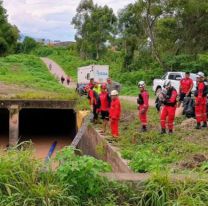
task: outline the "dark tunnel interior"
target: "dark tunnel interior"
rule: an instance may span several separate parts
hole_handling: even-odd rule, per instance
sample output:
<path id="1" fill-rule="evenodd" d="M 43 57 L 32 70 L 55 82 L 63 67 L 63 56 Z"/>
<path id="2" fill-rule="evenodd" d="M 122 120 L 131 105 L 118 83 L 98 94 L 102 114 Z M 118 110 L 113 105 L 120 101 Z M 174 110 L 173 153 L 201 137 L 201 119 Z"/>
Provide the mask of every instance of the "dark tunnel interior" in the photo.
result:
<path id="1" fill-rule="evenodd" d="M 36 157 L 41 159 L 45 159 L 52 145 L 57 142 L 53 156 L 55 156 L 56 152 L 61 150 L 64 147 L 70 145 L 72 141 L 76 134 L 76 114 L 74 110 L 66 109 L 21 109 L 19 116 L 19 132 L 20 142 L 28 141 L 32 141 L 35 149 Z"/>
<path id="2" fill-rule="evenodd" d="M 31 135 L 39 135 L 44 136 L 44 135 L 69 136 L 72 138 L 75 136 L 76 132 L 76 113 L 71 109 L 72 110 L 60 109 L 23 109 L 20 111 L 19 118 L 19 135 L 24 137 L 26 134 L 26 136 Z"/>
<path id="3" fill-rule="evenodd" d="M 9 141 L 9 110 L 7 109 L 0 109 L 0 146 L 6 147 L 4 146 L 8 145 Z"/>

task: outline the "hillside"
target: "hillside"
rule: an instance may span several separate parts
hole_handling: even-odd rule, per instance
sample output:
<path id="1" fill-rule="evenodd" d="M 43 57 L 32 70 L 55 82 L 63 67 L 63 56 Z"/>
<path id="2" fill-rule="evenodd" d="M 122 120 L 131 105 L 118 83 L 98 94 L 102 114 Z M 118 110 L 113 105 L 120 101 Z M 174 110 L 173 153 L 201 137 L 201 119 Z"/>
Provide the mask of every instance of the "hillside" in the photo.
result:
<path id="1" fill-rule="evenodd" d="M 47 68 L 44 64 L 38 57 L 31 55 L 26 55 L 21 54 L 17 55 L 12 55 L 5 57 L 0 58 L 0 68 L 1 66 L 0 75 L 0 98 L 9 98 L 32 99 L 70 99 L 76 96 L 74 91 L 69 92 L 69 90 L 60 85 L 53 75 L 50 74 Z"/>

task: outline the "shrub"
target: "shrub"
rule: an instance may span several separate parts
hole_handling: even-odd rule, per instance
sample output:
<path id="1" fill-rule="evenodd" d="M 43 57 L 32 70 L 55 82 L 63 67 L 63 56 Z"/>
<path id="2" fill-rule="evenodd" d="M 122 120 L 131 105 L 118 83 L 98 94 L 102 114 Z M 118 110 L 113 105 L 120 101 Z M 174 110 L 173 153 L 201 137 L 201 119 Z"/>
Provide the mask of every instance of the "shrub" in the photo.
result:
<path id="1" fill-rule="evenodd" d="M 101 172 L 105 172 L 110 171 L 110 167 L 108 164 L 101 161 L 97 160 L 92 157 L 88 156 L 79 156 L 75 155 L 74 151 L 72 148 L 68 147 L 69 148 L 65 148 L 57 155 L 56 159 L 61 163 L 57 171 L 57 176 L 63 184 L 67 185 L 68 188 L 73 188 L 74 191 L 76 191 L 76 195 L 80 198 L 80 201 L 87 201 L 88 198 L 95 198 L 101 194 L 105 187 L 107 182 L 105 178 L 100 176 L 99 173 Z"/>

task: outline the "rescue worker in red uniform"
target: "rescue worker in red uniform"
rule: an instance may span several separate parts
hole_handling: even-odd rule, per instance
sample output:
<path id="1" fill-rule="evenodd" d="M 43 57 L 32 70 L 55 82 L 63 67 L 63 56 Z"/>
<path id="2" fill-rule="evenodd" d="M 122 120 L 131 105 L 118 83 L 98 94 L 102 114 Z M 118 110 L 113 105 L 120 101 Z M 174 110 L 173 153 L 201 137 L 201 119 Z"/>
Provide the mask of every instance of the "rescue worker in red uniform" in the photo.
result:
<path id="1" fill-rule="evenodd" d="M 93 121 L 95 124 L 98 118 L 98 114 L 97 112 L 98 106 L 98 94 L 92 89 L 87 85 L 85 88 L 86 91 L 88 96 L 90 107 L 91 111 L 93 114 Z"/>
<path id="2" fill-rule="evenodd" d="M 120 101 L 118 97 L 118 92 L 117 90 L 113 90 L 112 92 L 111 90 L 111 104 L 109 113 L 110 117 L 110 124 L 112 136 L 115 138 L 118 138 L 119 136 L 119 123 L 121 111 L 121 106 Z"/>
<path id="3" fill-rule="evenodd" d="M 195 110 L 196 120 L 197 122 L 196 129 L 200 129 L 201 127 L 201 122 L 203 123 L 202 126 L 206 128 L 207 126 L 207 113 L 206 109 L 207 97 L 207 87 L 204 81 L 204 77 L 205 77 L 203 72 L 198 72 L 198 79 L 197 88 L 195 92 Z"/>
<path id="4" fill-rule="evenodd" d="M 100 132 L 105 133 L 107 124 L 108 124 L 109 118 L 109 111 L 110 107 L 111 99 L 107 91 L 107 89 L 106 84 L 102 84 L 104 85 L 101 85 L 101 92 L 99 96 L 98 103 L 98 109 L 99 107 L 98 111 L 101 113 L 101 117 L 103 120 L 103 131 Z"/>
<path id="5" fill-rule="evenodd" d="M 86 85 L 90 87 L 90 89 L 93 89 L 95 84 L 94 79 L 95 78 L 90 78 L 90 81 L 88 85 Z"/>
<path id="6" fill-rule="evenodd" d="M 140 90 L 140 92 L 137 99 L 137 103 L 139 106 L 138 105 L 139 113 L 139 118 L 142 125 L 142 130 L 140 131 L 145 132 L 147 131 L 147 113 L 149 105 L 149 95 L 147 91 L 146 89 L 145 91 L 145 83 L 144 81 L 140 81 L 138 84 L 138 86 Z"/>
<path id="7" fill-rule="evenodd" d="M 171 86 L 171 82 L 168 80 L 166 80 L 163 86 L 166 90 L 167 92 L 163 102 L 163 105 L 161 109 L 160 119 L 161 125 L 161 134 L 165 134 L 166 132 L 166 121 L 167 119 L 168 131 L 169 129 L 169 134 L 173 133 L 173 127 L 174 123 L 175 115 L 177 100 L 177 92 L 175 88 Z"/>
<path id="8" fill-rule="evenodd" d="M 181 79 L 180 83 L 179 92 L 179 101 L 178 108 L 180 105 L 182 101 L 183 103 L 184 98 L 187 97 L 191 97 L 191 93 L 193 86 L 193 81 L 190 77 L 190 72 L 186 72 L 185 74 L 185 78 Z"/>

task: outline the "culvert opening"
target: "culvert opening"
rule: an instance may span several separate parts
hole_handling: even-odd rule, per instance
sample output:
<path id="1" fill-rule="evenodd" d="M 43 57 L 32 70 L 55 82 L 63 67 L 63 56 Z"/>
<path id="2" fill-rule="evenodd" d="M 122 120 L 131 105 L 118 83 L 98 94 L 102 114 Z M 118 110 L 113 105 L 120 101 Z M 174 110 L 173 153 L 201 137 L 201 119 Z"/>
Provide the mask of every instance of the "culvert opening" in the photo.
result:
<path id="1" fill-rule="evenodd" d="M 27 141 L 31 140 L 35 147 L 37 157 L 42 158 L 46 157 L 51 146 L 57 140 L 57 144 L 55 150 L 56 151 L 61 149 L 65 146 L 70 145 L 72 141 L 76 134 L 76 113 L 71 109 L 21 109 L 19 116 L 19 130 L 20 142 Z"/>
<path id="2" fill-rule="evenodd" d="M 6 147 L 9 143 L 9 110 L 7 109 L 0 109 L 0 147 Z"/>

